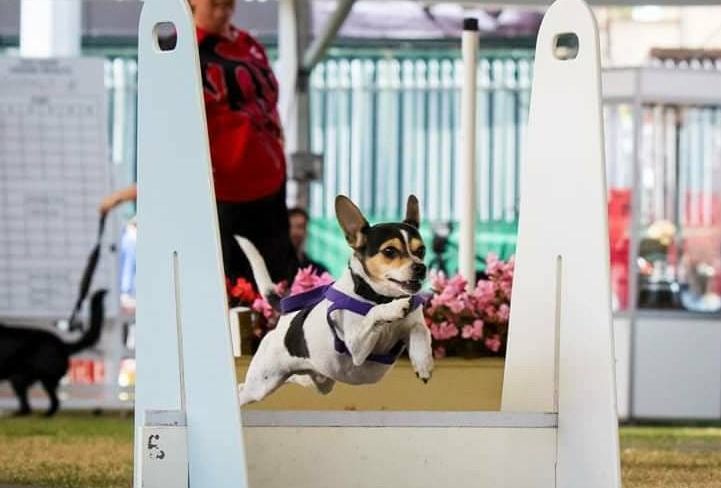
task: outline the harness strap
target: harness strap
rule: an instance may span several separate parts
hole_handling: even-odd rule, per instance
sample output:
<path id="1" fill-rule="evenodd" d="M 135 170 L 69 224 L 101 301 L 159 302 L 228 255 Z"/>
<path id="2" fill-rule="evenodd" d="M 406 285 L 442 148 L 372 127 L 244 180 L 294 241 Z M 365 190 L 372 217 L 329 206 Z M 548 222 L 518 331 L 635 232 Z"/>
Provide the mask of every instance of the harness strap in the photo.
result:
<path id="1" fill-rule="evenodd" d="M 339 336 L 334 323 L 330 315 L 335 310 L 348 310 L 359 315 L 365 316 L 376 304 L 361 301 L 332 287 L 332 283 L 299 294 L 290 296 L 281 300 L 281 310 L 283 314 L 315 306 L 326 298 L 331 302 L 327 312 L 327 321 L 334 337 L 334 347 L 337 352 L 343 354 L 350 354 L 347 346 Z M 398 341 L 388 353 L 382 354 L 370 354 L 366 360 L 388 365 L 393 364 L 405 348 L 403 341 Z M 421 295 L 412 295 L 411 300 L 411 310 L 414 310 L 424 303 L 425 297 Z"/>
<path id="2" fill-rule="evenodd" d="M 324 300 L 326 291 L 331 288 L 333 283 L 321 286 L 299 294 L 288 296 L 280 300 L 281 313 L 284 314 L 314 306 Z"/>

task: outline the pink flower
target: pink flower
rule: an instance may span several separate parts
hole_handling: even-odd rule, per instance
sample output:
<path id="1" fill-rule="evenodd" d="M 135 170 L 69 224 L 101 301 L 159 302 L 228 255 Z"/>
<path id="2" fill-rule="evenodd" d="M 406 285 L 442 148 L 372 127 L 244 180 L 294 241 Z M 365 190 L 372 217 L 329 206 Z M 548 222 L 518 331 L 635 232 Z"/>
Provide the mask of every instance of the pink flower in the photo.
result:
<path id="1" fill-rule="evenodd" d="M 510 309 L 508 305 L 504 303 L 505 304 L 501 304 L 498 310 L 497 315 L 498 320 L 502 322 L 508 322 L 510 314 Z"/>
<path id="2" fill-rule="evenodd" d="M 465 302 L 464 304 L 463 296 L 459 296 L 454 300 L 450 300 L 446 303 L 452 313 L 456 314 L 460 314 L 466 307 Z"/>
<path id="3" fill-rule="evenodd" d="M 496 286 L 492 281 L 479 280 L 472 294 L 472 296 L 476 304 L 477 309 L 482 309 L 495 300 L 496 296 Z"/>
<path id="4" fill-rule="evenodd" d="M 485 346 L 490 350 L 494 352 L 498 352 L 499 351 L 501 347 L 501 342 L 500 337 L 497 333 L 491 337 L 485 339 Z"/>
<path id="5" fill-rule="evenodd" d="M 440 294 L 433 296 L 430 302 L 431 306 L 431 307 L 435 308 L 445 306 L 447 306 L 447 304 L 452 298 L 451 296 L 443 294 Z"/>
<path id="6" fill-rule="evenodd" d="M 299 269 L 294 279 L 290 290 L 290 294 L 292 295 L 304 292 L 309 290 L 315 287 L 315 275 L 313 272 L 312 268 L 309 266 L 305 268 Z"/>
<path id="7" fill-rule="evenodd" d="M 267 301 L 265 298 L 256 298 L 251 306 L 252 310 L 263 315 L 267 319 L 271 319 L 275 315 L 277 315 L 277 313 Z"/>
<path id="8" fill-rule="evenodd" d="M 463 293 L 466 289 L 467 285 L 467 281 L 459 274 L 451 278 L 447 283 L 447 288 L 455 295 Z"/>
<path id="9" fill-rule="evenodd" d="M 510 299 L 511 295 L 512 283 L 511 281 L 504 281 L 500 282 L 499 287 L 501 293 L 506 299 Z"/>
<path id="10" fill-rule="evenodd" d="M 446 340 L 455 337 L 459 334 L 458 328 L 453 324 L 444 321 L 440 324 L 431 324 L 431 333 L 432 337 L 438 340 Z"/>
<path id="11" fill-rule="evenodd" d="M 462 337 L 465 339 L 470 339 L 476 341 L 480 340 L 483 336 L 483 321 L 479 320 L 475 320 L 472 325 L 464 325 L 462 332 Z"/>
<path id="12" fill-rule="evenodd" d="M 316 275 L 316 286 L 320 286 L 333 283 L 335 281 L 332 275 L 331 276 L 328 272 L 324 272 L 320 275 Z"/>
<path id="13" fill-rule="evenodd" d="M 432 270 L 429 275 L 429 280 L 432 290 L 439 292 L 446 288 L 447 284 L 447 279 L 444 273 L 440 271 Z"/>
<path id="14" fill-rule="evenodd" d="M 513 255 L 511 256 L 510 256 L 505 265 L 505 270 L 506 274 L 512 277 L 515 267 L 515 256 Z"/>
<path id="15" fill-rule="evenodd" d="M 434 347 L 433 354 L 435 359 L 440 359 L 446 356 L 446 351 L 444 347 L 443 346 L 439 346 L 435 348 Z"/>
<path id="16" fill-rule="evenodd" d="M 499 260 L 497 255 L 493 253 L 488 253 L 486 257 L 486 275 L 493 276 L 502 273 L 503 267 L 503 263 Z"/>
<path id="17" fill-rule="evenodd" d="M 333 282 L 333 278 L 328 273 L 324 273 L 320 276 L 316 275 L 313 266 L 307 266 L 309 267 L 299 269 L 295 277 L 289 293 L 293 295 L 304 292 L 323 285 L 328 284 Z"/>
<path id="18" fill-rule="evenodd" d="M 489 319 L 493 319 L 496 318 L 496 310 L 494 306 L 492 305 L 488 305 L 490 306 L 485 307 L 484 312 L 485 316 L 489 318 Z"/>

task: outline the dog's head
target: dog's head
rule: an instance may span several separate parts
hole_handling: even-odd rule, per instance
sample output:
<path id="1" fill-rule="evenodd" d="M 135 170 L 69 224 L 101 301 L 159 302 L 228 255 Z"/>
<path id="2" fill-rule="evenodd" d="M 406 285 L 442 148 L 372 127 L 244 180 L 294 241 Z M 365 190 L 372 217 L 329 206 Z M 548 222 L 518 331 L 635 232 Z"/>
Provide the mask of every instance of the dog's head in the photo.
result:
<path id="1" fill-rule="evenodd" d="M 423 262 L 426 249 L 418 229 L 420 221 L 418 200 L 412 195 L 408 198 L 405 219 L 402 223 L 384 223 L 371 226 L 356 205 L 347 197 L 340 195 L 336 198 L 335 206 L 337 218 L 348 242 L 354 252 L 351 261 L 351 272 L 360 277 L 377 293 L 387 297 L 397 297 L 415 293 L 419 291 L 426 276 L 426 267 Z"/>

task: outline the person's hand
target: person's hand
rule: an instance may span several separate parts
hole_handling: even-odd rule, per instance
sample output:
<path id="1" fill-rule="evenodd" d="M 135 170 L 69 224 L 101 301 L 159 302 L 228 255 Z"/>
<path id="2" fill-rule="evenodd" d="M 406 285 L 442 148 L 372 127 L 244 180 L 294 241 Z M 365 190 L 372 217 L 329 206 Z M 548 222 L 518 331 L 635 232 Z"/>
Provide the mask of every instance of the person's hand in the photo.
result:
<path id="1" fill-rule="evenodd" d="M 99 208 L 99 212 L 102 216 L 106 214 L 121 202 L 119 200 L 116 194 L 112 194 L 105 197 L 101 202 Z"/>
<path id="2" fill-rule="evenodd" d="M 117 206 L 127 201 L 135 200 L 137 197 L 137 186 L 133 184 L 125 188 L 118 190 L 104 198 L 101 202 L 98 210 L 101 215 L 104 215 Z"/>

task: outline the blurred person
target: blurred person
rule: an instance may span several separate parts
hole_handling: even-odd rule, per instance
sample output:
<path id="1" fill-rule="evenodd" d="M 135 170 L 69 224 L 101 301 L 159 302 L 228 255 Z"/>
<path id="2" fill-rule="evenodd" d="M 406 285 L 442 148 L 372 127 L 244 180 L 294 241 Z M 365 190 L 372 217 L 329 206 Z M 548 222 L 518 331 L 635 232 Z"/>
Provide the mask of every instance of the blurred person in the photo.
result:
<path id="1" fill-rule="evenodd" d="M 305 268 L 311 265 L 314 269 L 316 274 L 320 275 L 328 271 L 326 266 L 319 262 L 312 260 L 305 252 L 305 244 L 308 234 L 307 227 L 309 220 L 309 215 L 305 210 L 299 207 L 295 207 L 289 210 L 290 230 L 290 239 L 297 257 L 299 268 Z"/>
<path id="2" fill-rule="evenodd" d="M 233 283 L 238 277 L 253 280 L 249 264 L 233 238 L 236 233 L 252 241 L 266 260 L 273 281 L 289 280 L 294 276 L 298 263 L 290 241 L 288 210 L 285 202 L 286 168 L 282 131 L 278 110 L 278 84 L 270 66 L 265 50 L 251 35 L 230 24 L 236 0 L 189 0 L 196 28 L 210 149 L 225 274 Z M 131 186 L 106 197 L 100 205 L 100 211 L 105 212 L 122 203 L 137 197 L 137 186 Z"/>
<path id="3" fill-rule="evenodd" d="M 122 310 L 126 313 L 131 314 L 135 313 L 135 296 L 136 252 L 137 230 L 137 222 L 134 217 L 126 225 L 121 237 L 120 248 L 120 302 Z"/>

